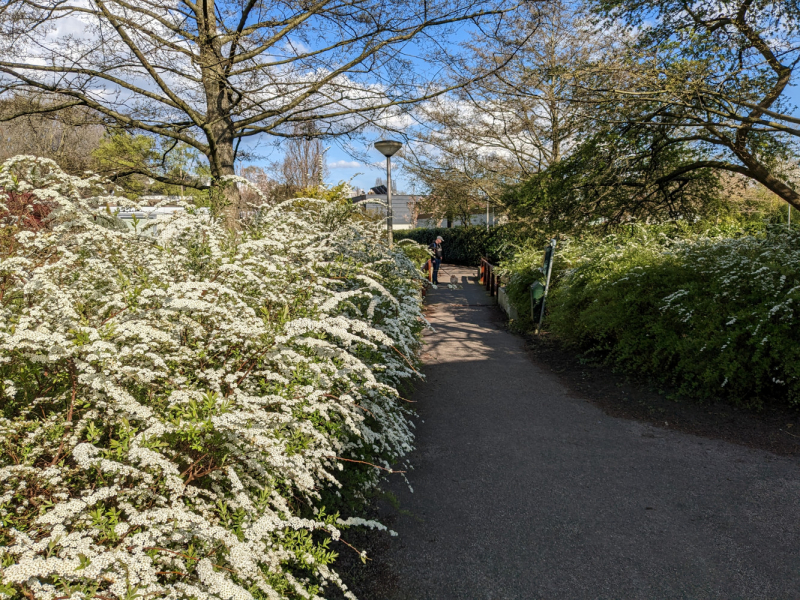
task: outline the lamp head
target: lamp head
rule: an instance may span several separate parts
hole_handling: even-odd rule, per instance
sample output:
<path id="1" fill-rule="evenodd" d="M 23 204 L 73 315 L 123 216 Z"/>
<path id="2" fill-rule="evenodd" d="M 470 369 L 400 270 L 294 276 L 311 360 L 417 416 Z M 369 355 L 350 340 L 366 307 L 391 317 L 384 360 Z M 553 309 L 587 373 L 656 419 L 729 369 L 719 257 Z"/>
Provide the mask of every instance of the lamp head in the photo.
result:
<path id="1" fill-rule="evenodd" d="M 375 148 L 388 158 L 394 155 L 402 147 L 402 143 L 397 141 L 389 140 L 383 140 L 375 143 L 374 146 Z"/>

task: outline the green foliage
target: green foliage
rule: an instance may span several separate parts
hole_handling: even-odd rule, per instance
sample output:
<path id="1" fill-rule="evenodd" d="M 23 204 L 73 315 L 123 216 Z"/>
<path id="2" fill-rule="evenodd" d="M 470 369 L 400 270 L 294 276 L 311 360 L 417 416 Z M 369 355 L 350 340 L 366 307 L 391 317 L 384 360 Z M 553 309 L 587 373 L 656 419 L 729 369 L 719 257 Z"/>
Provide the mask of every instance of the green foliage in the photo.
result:
<path id="1" fill-rule="evenodd" d="M 607 86 L 595 86 L 598 92 L 594 99 L 597 121 L 609 123 L 614 131 L 636 141 L 632 149 L 633 156 L 653 157 L 676 148 L 690 148 L 692 154 L 672 171 L 661 176 L 679 187 L 688 175 L 709 168 L 742 174 L 760 182 L 787 201 L 798 204 L 796 162 L 798 131 L 792 124 L 795 110 L 790 92 L 796 73 L 800 35 L 800 6 L 796 1 L 774 0 L 728 0 L 712 3 L 702 0 L 599 0 L 591 2 L 608 29 L 618 27 L 620 32 L 630 33 L 629 42 L 620 45 L 621 54 Z"/>
<path id="2" fill-rule="evenodd" d="M 654 132 L 646 129 L 642 132 L 627 129 L 623 132 L 612 130 L 600 131 L 580 144 L 571 155 L 525 181 L 507 189 L 501 199 L 512 217 L 538 223 L 549 232 L 573 233 L 597 223 L 613 225 L 632 220 L 693 218 L 719 212 L 721 204 L 718 175 L 709 169 L 696 169 L 677 178 L 672 175 L 697 159 L 697 152 L 686 145 L 671 145 L 658 131 Z"/>
<path id="3" fill-rule="evenodd" d="M 771 227 L 758 233 L 754 224 L 748 228 L 732 223 L 698 232 L 701 224 L 686 225 L 632 226 L 620 234 L 581 240 L 563 250 L 555 263 L 560 272 L 550 297 L 549 327 L 568 343 L 624 372 L 646 375 L 676 388 L 679 393 L 703 400 L 723 399 L 740 406 L 757 407 L 776 401 L 800 405 L 800 332 L 795 315 L 800 297 L 800 232 Z"/>
<path id="4" fill-rule="evenodd" d="M 513 254 L 517 244 L 525 239 L 522 227 L 515 225 L 500 225 L 487 229 L 481 226 L 472 226 L 448 228 L 421 228 L 394 232 L 396 242 L 407 238 L 427 247 L 439 236 L 443 237 L 444 262 L 461 265 L 476 266 L 480 264 L 481 257 L 485 256 L 494 261 L 498 261 Z"/>
<path id="5" fill-rule="evenodd" d="M 349 182 L 341 181 L 336 185 L 322 184 L 306 188 L 297 196 L 325 200 L 331 202 L 336 202 L 341 204 L 348 203 L 353 194 L 353 189 Z"/>
<path id="6" fill-rule="evenodd" d="M 531 238 L 508 260 L 501 263 L 501 274 L 510 303 L 517 309 L 518 319 L 512 324 L 513 328 L 522 331 L 528 331 L 532 329 L 534 324 L 531 318 L 530 286 L 537 281 L 544 284 L 546 275 L 543 268 L 545 249 L 547 242 L 543 239 Z"/>
<path id="7" fill-rule="evenodd" d="M 409 238 L 401 239 L 396 245 L 396 248 L 402 251 L 411 261 L 415 265 L 419 267 L 423 266 L 432 255 L 425 245 L 420 244 Z"/>
<path id="8" fill-rule="evenodd" d="M 100 173 L 115 180 L 122 188 L 127 196 L 131 198 L 144 194 L 194 196 L 198 201 L 198 205 L 208 205 L 207 193 L 190 187 L 200 179 L 209 175 L 208 169 L 196 150 L 184 144 L 167 143 L 147 135 L 132 135 L 123 131 L 113 131 L 104 136 L 98 147 L 93 153 Z M 145 177 L 140 173 L 149 173 L 153 176 L 167 176 L 176 181 L 183 181 L 186 185 L 170 185 Z"/>

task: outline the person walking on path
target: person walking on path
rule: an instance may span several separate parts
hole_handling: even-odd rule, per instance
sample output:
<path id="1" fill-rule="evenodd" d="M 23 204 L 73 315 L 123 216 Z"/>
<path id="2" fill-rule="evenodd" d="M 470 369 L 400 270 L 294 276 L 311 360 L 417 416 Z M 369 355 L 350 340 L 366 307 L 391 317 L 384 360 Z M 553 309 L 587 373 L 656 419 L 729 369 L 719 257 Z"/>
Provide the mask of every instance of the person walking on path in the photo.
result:
<path id="1" fill-rule="evenodd" d="M 432 278 L 432 282 L 434 285 L 438 285 L 438 271 L 442 261 L 443 253 L 442 243 L 443 239 L 440 235 L 436 239 L 429 247 L 433 254 L 432 261 L 433 269 Z"/>

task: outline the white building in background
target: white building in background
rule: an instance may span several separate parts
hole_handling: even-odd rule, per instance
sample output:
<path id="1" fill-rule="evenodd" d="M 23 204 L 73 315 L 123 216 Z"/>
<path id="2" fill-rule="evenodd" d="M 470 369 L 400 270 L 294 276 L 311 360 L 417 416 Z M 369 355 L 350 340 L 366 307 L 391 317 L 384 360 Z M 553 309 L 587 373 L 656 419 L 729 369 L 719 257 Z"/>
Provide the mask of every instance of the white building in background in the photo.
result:
<path id="1" fill-rule="evenodd" d="M 435 219 L 431 214 L 417 213 L 415 209 L 415 203 L 424 196 L 392 193 L 393 219 L 393 229 L 398 230 L 418 228 L 428 228 L 469 225 L 487 226 L 487 213 L 483 212 L 472 214 L 468 223 L 462 223 L 462 219 L 454 218 L 449 224 L 446 219 Z M 362 204 L 365 210 L 385 217 L 387 197 L 385 186 L 380 185 L 351 198 L 352 203 Z M 490 208 L 488 216 L 488 226 L 500 225 L 505 218 L 495 215 L 494 208 Z"/>
<path id="2" fill-rule="evenodd" d="M 153 237 L 157 237 L 160 222 L 173 215 L 174 213 L 183 211 L 185 207 L 177 206 L 170 206 L 150 207 L 145 206 L 136 208 L 124 207 L 109 207 L 109 210 L 128 227 L 132 231 Z"/>
<path id="3" fill-rule="evenodd" d="M 392 193 L 393 223 L 393 230 L 411 229 L 417 226 L 413 208 L 415 200 L 420 197 L 418 195 L 400 194 Z M 387 192 L 386 187 L 381 185 L 372 188 L 367 192 L 356 196 L 350 199 L 353 203 L 362 205 L 365 211 L 384 216 L 386 215 Z"/>
<path id="4" fill-rule="evenodd" d="M 421 228 L 428 228 L 445 227 L 449 226 L 454 227 L 463 226 L 464 224 L 460 218 L 455 218 L 448 224 L 446 219 L 435 219 L 432 215 L 422 213 L 418 215 L 416 227 Z M 486 226 L 487 220 L 487 215 L 484 213 L 480 214 L 471 214 L 468 225 Z M 500 225 L 504 217 L 496 217 L 493 211 L 489 213 L 488 226 Z"/>

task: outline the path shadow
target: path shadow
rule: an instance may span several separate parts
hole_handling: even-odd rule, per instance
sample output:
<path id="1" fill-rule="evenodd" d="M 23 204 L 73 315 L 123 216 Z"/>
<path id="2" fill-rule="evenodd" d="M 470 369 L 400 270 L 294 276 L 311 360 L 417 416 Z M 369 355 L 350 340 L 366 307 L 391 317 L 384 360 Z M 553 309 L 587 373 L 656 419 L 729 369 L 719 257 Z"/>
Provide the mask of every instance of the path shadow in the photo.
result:
<path id="1" fill-rule="evenodd" d="M 759 599 L 800 597 L 800 481 L 797 460 L 612 417 L 570 393 L 553 374 L 541 369 L 529 359 L 521 339 L 505 331 L 489 295 L 469 278 L 473 273 L 457 272 L 464 288 L 431 290 L 427 310 L 435 331 L 425 333 L 424 359 L 426 379 L 413 395 L 418 411 L 416 450 L 409 458 L 414 467 L 407 475 L 412 491 L 400 477 L 391 478 L 387 489 L 397 497 L 402 512 L 382 503 L 380 517 L 399 533 L 379 560 L 385 560 L 398 577 L 395 591 L 372 596 L 396 600 L 503 599 L 653 599 L 692 598 Z"/>

